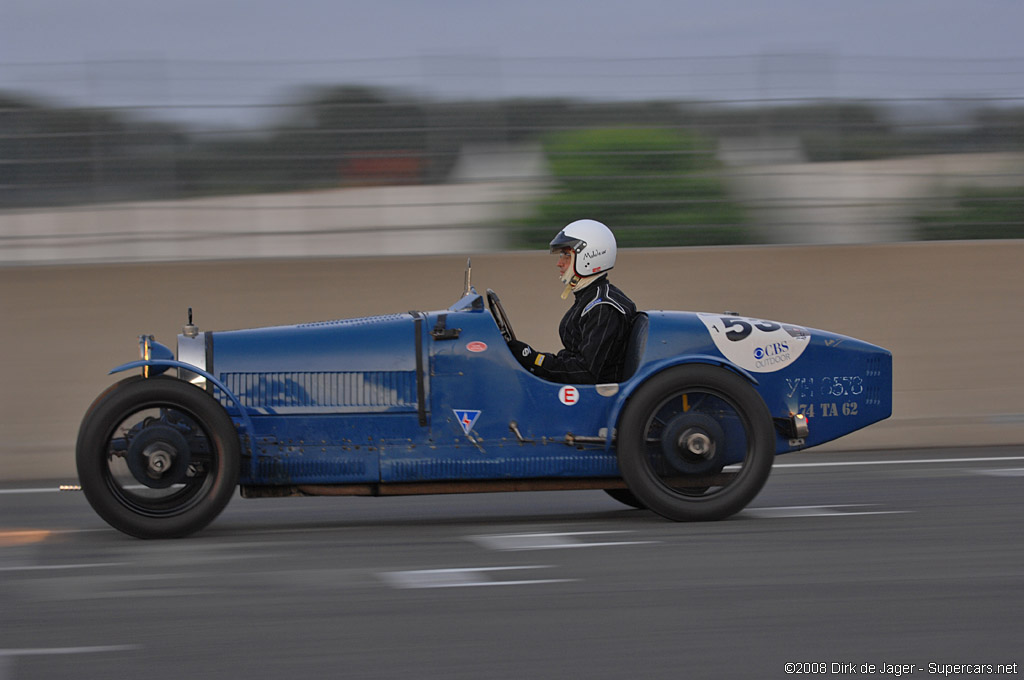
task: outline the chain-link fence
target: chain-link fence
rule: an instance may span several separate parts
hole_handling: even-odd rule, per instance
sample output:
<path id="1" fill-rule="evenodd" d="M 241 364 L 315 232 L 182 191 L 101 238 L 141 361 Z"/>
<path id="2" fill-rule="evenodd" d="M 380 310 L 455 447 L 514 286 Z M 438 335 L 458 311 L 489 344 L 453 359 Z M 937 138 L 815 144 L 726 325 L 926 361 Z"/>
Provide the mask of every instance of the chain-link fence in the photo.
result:
<path id="1" fill-rule="evenodd" d="M 276 63 L 130 61 L 65 64 L 0 64 L 0 248 L 5 262 L 36 261 L 80 245 L 89 260 L 125 241 L 141 244 L 133 258 L 158 245 L 166 257 L 245 251 L 236 244 L 259 236 L 263 254 L 283 252 L 269 238 L 298 244 L 303 236 L 359 235 L 369 252 L 389 239 L 416 253 L 411 232 L 441 251 L 533 246 L 559 224 L 582 215 L 606 220 L 627 246 L 781 242 L 857 242 L 930 238 L 1024 238 L 1024 60 L 882 59 L 813 54 L 691 59 L 578 60 L 443 58 Z M 313 240 L 285 254 L 323 251 Z M 176 237 L 193 243 L 168 250 L 165 242 Z M 428 238 L 423 231 L 441 229 L 451 239 Z"/>

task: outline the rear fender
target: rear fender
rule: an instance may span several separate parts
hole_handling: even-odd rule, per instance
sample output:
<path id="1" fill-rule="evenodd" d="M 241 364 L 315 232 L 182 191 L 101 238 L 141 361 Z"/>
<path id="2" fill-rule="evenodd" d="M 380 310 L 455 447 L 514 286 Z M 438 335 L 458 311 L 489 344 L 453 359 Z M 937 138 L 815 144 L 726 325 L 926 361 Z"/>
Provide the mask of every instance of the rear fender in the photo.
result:
<path id="1" fill-rule="evenodd" d="M 609 415 L 607 430 L 609 434 L 614 433 L 621 414 L 633 393 L 653 376 L 671 367 L 689 364 L 703 364 L 723 367 L 741 376 L 754 386 L 759 384 L 757 380 L 752 374 L 719 356 L 707 355 L 688 355 L 668 358 L 643 365 L 627 382 L 621 384 L 619 393 Z M 609 436 L 606 441 L 605 450 L 610 451 L 614 442 L 614 436 Z"/>

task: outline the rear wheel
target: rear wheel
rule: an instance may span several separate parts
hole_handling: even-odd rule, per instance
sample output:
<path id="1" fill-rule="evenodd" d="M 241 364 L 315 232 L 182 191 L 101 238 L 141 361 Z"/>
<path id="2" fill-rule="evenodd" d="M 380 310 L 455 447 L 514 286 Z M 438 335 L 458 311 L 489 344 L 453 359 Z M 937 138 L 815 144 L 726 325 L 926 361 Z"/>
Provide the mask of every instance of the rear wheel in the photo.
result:
<path id="1" fill-rule="evenodd" d="M 618 459 L 620 470 L 630 490 L 644 506 L 667 518 L 678 521 L 711 520 L 723 519 L 743 509 L 758 493 L 768 478 L 774 457 L 774 431 L 769 411 L 756 391 L 744 378 L 726 369 L 707 365 L 687 365 L 670 368 L 646 382 L 631 399 L 620 421 L 618 439 Z"/>
<path id="2" fill-rule="evenodd" d="M 636 509 L 645 509 L 644 505 L 629 489 L 623 489 L 618 488 L 614 489 L 606 489 L 604 490 L 607 495 L 618 502 Z"/>
<path id="3" fill-rule="evenodd" d="M 202 390 L 186 382 L 166 377 L 143 378 L 135 377 L 119 382 L 98 397 L 84 417 L 79 433 L 76 456 L 79 479 L 88 502 L 101 517 L 117 530 L 143 539 L 186 536 L 207 526 L 227 505 L 237 483 L 240 461 L 240 447 L 234 425 L 220 404 Z"/>

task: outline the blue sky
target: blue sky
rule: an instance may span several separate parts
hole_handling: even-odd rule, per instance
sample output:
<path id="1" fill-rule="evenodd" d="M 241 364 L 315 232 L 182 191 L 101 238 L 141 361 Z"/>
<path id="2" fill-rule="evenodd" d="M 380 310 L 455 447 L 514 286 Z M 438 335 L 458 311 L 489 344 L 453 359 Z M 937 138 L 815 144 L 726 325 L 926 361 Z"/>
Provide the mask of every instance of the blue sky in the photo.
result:
<path id="1" fill-rule="evenodd" d="M 484 54 L 499 57 L 609 56 L 614 57 L 739 55 L 771 51 L 829 49 L 845 55 L 956 57 L 1024 57 L 1019 33 L 1024 23 L 1024 4 L 1016 0 L 705 0 L 631 0 L 625 3 L 596 0 L 521 0 L 498 2 L 483 0 L 289 0 L 1 0 L 0 5 L 0 62 L 69 61 L 150 54 L 169 59 L 229 60 L 309 60 L 414 56 L 426 53 Z"/>
<path id="2" fill-rule="evenodd" d="M 155 98 L 174 103 L 207 96 L 198 90 L 203 75 L 210 75 L 210 88 L 232 93 L 239 101 L 299 83 L 377 79 L 390 86 L 449 80 L 460 93 L 482 97 L 583 91 L 588 76 L 587 60 L 628 60 L 619 79 L 603 79 L 591 84 L 597 96 L 611 96 L 635 86 L 637 95 L 668 93 L 714 97 L 731 88 L 740 97 L 767 91 L 787 97 L 786 72 L 807 73 L 809 85 L 793 96 L 854 95 L 900 92 L 927 84 L 929 93 L 1010 96 L 1024 95 L 1024 2 L 1017 0 L 632 0 L 623 3 L 598 0 L 358 0 L 0 0 L 0 89 L 35 90 L 121 104 Z M 728 62 L 663 64 L 663 60 L 745 57 L 737 68 L 755 75 L 729 81 Z M 758 55 L 801 54 L 794 62 L 758 61 Z M 903 80 L 891 78 L 892 61 L 863 58 L 894 58 Z M 138 83 L 131 96 L 125 95 L 123 81 Z M 835 62 L 861 58 L 855 67 Z M 928 59 L 921 67 L 906 60 Z"/>

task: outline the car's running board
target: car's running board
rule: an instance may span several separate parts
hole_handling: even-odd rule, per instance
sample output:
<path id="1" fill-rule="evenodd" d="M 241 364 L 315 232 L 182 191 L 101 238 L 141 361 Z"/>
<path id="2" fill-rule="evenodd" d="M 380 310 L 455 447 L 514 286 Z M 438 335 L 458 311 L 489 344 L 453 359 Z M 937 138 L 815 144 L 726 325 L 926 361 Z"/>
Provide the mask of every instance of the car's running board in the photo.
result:
<path id="1" fill-rule="evenodd" d="M 242 498 L 253 498 L 299 496 L 394 496 L 504 492 L 625 489 L 626 485 L 622 478 L 553 478 L 506 480 L 476 480 L 370 484 L 305 484 L 282 486 L 264 486 L 242 485 L 240 489 Z M 670 485 L 676 488 L 706 488 L 726 485 L 731 482 L 736 473 L 724 472 L 720 474 L 672 479 Z"/>

